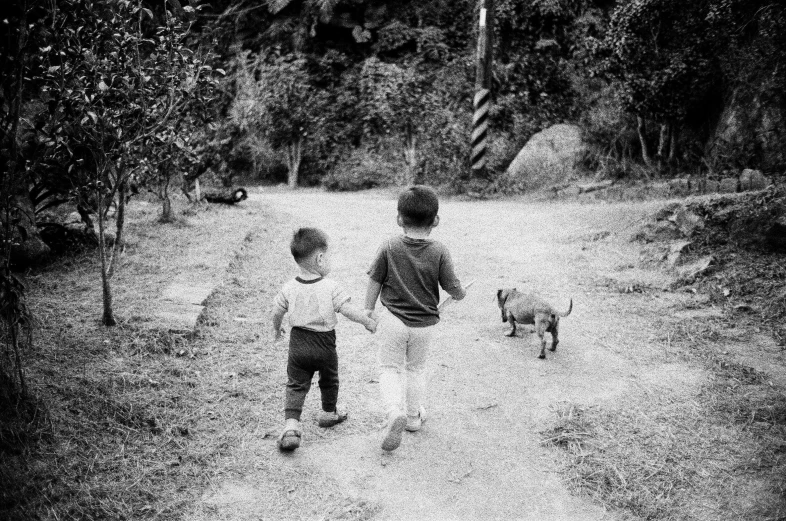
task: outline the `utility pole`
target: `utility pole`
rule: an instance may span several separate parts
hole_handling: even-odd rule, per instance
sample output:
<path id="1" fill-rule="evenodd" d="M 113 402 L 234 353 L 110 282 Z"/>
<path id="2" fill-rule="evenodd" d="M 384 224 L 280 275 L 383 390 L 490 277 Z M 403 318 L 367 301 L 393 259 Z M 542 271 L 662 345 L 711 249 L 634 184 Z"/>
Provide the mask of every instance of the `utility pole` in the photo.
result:
<path id="1" fill-rule="evenodd" d="M 491 101 L 493 30 L 493 20 L 494 0 L 480 0 L 479 26 L 477 50 L 477 61 L 474 104 L 473 127 L 471 137 L 471 181 L 482 181 L 488 179 L 486 151 L 488 138 L 488 118 Z"/>

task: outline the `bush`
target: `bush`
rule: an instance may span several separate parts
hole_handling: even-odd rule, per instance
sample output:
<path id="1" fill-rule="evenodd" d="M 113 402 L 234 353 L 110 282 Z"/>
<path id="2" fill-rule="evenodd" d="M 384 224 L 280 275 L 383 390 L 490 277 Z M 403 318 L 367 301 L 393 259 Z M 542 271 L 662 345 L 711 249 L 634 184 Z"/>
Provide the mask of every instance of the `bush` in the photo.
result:
<path id="1" fill-rule="evenodd" d="M 322 183 L 325 188 L 332 191 L 355 191 L 377 187 L 403 184 L 403 174 L 406 169 L 401 161 L 395 161 L 390 152 L 375 150 L 364 147 L 355 151 L 347 160 L 340 162 L 323 178 Z"/>

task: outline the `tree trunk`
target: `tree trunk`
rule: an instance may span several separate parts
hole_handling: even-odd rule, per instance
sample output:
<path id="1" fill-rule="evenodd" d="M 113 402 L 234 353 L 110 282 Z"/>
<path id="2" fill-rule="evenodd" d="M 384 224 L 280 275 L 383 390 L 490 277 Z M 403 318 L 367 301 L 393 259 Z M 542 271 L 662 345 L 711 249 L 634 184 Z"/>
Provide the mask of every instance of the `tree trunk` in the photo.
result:
<path id="1" fill-rule="evenodd" d="M 298 184 L 299 169 L 302 157 L 302 138 L 298 137 L 289 143 L 287 152 L 288 174 L 288 185 L 290 189 L 296 188 Z"/>
<path id="2" fill-rule="evenodd" d="M 119 258 L 121 254 L 122 250 L 124 223 L 124 219 L 126 199 L 126 181 L 122 180 L 118 187 L 118 206 L 115 218 L 116 228 L 116 234 L 111 259 L 109 263 L 108 276 L 110 279 L 114 274 L 115 266 L 119 263 Z"/>
<path id="3" fill-rule="evenodd" d="M 195 180 L 195 195 L 196 201 L 198 204 L 201 200 L 201 195 L 200 182 L 198 176 Z"/>
<path id="4" fill-rule="evenodd" d="M 677 133 L 676 126 L 672 126 L 671 131 L 670 139 L 669 156 L 669 162 L 673 162 L 676 158 L 677 150 Z"/>
<path id="5" fill-rule="evenodd" d="M 644 162 L 647 167 L 651 167 L 652 165 L 651 159 L 649 153 L 646 140 L 644 133 L 645 129 L 645 125 L 644 120 L 641 116 L 637 116 L 637 130 L 640 141 L 641 147 L 642 158 Z"/>
<path id="6" fill-rule="evenodd" d="M 172 205 L 171 200 L 167 193 L 165 193 L 162 198 L 162 211 L 161 222 L 171 222 L 173 219 Z"/>
<path id="7" fill-rule="evenodd" d="M 414 131 L 406 131 L 404 155 L 407 167 L 407 179 L 405 180 L 406 184 L 410 184 L 414 183 L 415 179 L 417 164 L 417 137 Z"/>
<path id="8" fill-rule="evenodd" d="M 27 398 L 27 389 L 25 380 L 19 343 L 20 330 L 19 325 L 14 323 L 10 325 L 11 341 L 14 352 L 14 356 L 17 373 L 17 377 L 19 381 L 20 391 L 21 398 Z"/>
<path id="9" fill-rule="evenodd" d="M 170 179 L 170 175 L 169 170 L 164 170 L 163 182 L 160 188 L 159 196 L 162 201 L 162 211 L 161 222 L 168 223 L 173 221 L 173 215 L 171 199 L 168 190 Z"/>
<path id="10" fill-rule="evenodd" d="M 666 152 L 666 148 L 668 144 L 669 130 L 669 124 L 661 124 L 660 131 L 658 148 L 657 153 L 658 158 L 661 159 L 665 156 Z"/>
<path id="11" fill-rule="evenodd" d="M 112 307 L 112 296 L 110 282 L 109 267 L 108 263 L 104 230 L 104 221 L 99 210 L 98 220 L 99 236 L 99 250 L 101 265 L 101 272 L 103 296 L 103 312 L 102 323 L 107 326 L 112 326 L 116 325 Z M 103 197 L 102 188 L 97 187 L 95 191 L 99 209 L 103 207 Z"/>

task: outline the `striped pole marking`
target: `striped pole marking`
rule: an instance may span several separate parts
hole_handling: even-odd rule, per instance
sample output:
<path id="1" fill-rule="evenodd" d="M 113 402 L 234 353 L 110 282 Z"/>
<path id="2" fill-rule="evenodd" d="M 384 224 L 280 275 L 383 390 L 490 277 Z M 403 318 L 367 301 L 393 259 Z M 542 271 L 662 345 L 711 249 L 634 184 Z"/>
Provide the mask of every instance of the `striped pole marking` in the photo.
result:
<path id="1" fill-rule="evenodd" d="M 472 149 L 471 160 L 472 169 L 476 170 L 484 168 L 486 163 L 486 157 L 488 126 L 488 116 L 490 100 L 490 90 L 486 89 L 481 89 L 475 94 L 474 101 L 474 105 L 473 128 L 471 136 L 471 145 Z"/>

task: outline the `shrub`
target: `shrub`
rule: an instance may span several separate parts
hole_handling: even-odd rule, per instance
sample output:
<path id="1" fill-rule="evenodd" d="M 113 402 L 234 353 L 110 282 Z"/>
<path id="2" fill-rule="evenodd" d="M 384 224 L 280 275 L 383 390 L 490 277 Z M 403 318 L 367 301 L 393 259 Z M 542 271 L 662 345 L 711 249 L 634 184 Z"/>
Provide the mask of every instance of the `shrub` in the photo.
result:
<path id="1" fill-rule="evenodd" d="M 406 170 L 405 166 L 402 161 L 396 161 L 391 152 L 383 148 L 375 150 L 363 147 L 353 152 L 346 160 L 340 162 L 323 178 L 322 183 L 326 189 L 334 191 L 355 191 L 382 186 L 399 185 L 407 184 L 403 174 Z"/>

